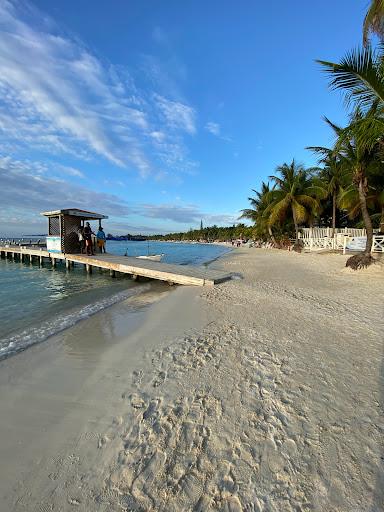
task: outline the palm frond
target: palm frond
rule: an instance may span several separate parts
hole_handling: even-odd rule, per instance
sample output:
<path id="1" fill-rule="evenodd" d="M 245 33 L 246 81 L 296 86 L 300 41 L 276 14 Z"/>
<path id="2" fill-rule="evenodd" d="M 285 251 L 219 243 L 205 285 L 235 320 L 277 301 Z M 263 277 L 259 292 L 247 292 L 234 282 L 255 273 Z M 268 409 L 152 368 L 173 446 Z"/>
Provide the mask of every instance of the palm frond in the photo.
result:
<path id="1" fill-rule="evenodd" d="M 308 214 L 306 208 L 295 199 L 292 202 L 292 208 L 295 212 L 296 219 L 298 224 L 300 224 L 304 223 L 308 216 Z"/>
<path id="2" fill-rule="evenodd" d="M 331 89 L 340 89 L 344 92 L 347 104 L 355 103 L 359 105 L 364 109 L 368 109 L 373 102 L 377 99 L 384 103 L 384 84 L 379 67 L 379 58 L 369 45 L 367 48 L 357 48 L 348 52 L 339 63 L 317 60 L 323 67 L 330 79 L 329 85 Z"/>
<path id="3" fill-rule="evenodd" d="M 272 204 L 270 210 L 269 221 L 270 225 L 273 225 L 283 220 L 290 205 L 290 198 L 287 196 L 273 205 Z"/>
<path id="4" fill-rule="evenodd" d="M 370 33 L 374 33 L 382 39 L 384 35 L 384 0 L 372 0 L 371 4 L 368 10 L 364 20 L 363 27 L 363 42 L 364 46 L 368 46 L 369 36 Z"/>

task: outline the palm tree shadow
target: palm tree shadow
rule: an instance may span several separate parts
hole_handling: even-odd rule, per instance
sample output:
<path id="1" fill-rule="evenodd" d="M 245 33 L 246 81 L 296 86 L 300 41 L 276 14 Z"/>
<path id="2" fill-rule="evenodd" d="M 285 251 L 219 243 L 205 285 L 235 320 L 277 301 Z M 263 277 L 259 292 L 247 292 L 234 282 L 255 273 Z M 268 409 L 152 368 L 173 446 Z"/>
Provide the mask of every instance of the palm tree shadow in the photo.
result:
<path id="1" fill-rule="evenodd" d="M 379 468 L 378 468 L 375 487 L 373 497 L 371 512 L 378 512 L 384 510 L 384 443 L 381 439 L 381 448 Z M 380 411 L 384 411 L 384 356 L 383 356 L 380 374 L 379 378 L 380 380 L 380 388 L 379 405 Z"/>

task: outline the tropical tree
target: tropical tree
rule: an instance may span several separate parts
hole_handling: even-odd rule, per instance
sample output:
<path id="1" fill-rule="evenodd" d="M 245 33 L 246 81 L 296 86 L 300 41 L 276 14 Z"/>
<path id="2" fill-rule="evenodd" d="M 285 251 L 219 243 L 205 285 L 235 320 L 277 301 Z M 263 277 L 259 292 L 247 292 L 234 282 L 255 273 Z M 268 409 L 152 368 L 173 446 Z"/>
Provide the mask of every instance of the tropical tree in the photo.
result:
<path id="1" fill-rule="evenodd" d="M 373 241 L 373 229 L 372 220 L 368 208 L 368 202 L 370 201 L 372 193 L 372 187 L 369 183 L 369 177 L 380 172 L 381 164 L 379 157 L 379 145 L 377 144 L 372 149 L 361 139 L 359 129 L 354 133 L 354 127 L 363 115 L 359 110 L 357 110 L 351 123 L 348 127 L 344 129 L 334 126 L 338 139 L 336 143 L 343 162 L 344 167 L 350 169 L 352 173 L 352 184 L 357 191 L 359 200 L 360 209 L 367 234 L 366 247 L 362 254 L 356 255 L 348 259 L 346 265 L 356 269 L 370 265 L 373 261 L 371 254 L 371 249 Z M 345 193 L 343 199 L 345 203 Z"/>
<path id="2" fill-rule="evenodd" d="M 371 264 L 373 260 L 370 254 L 373 236 L 372 223 L 367 206 L 368 183 L 367 164 L 376 159 L 376 168 L 378 159 L 373 156 L 383 152 L 384 136 L 384 49 L 381 45 L 376 51 L 369 47 L 354 50 L 350 52 L 338 63 L 319 61 L 324 67 L 330 78 L 329 86 L 333 89 L 339 89 L 343 91 L 348 105 L 352 104 L 355 108 L 350 125 L 339 132 L 337 146 L 342 147 L 345 155 L 355 154 L 352 180 L 358 191 L 361 211 L 367 232 L 367 242 L 365 250 L 361 255 L 354 256 L 347 261 L 347 265 L 355 269 Z M 379 166 L 379 173 L 383 173 L 383 167 Z"/>
<path id="3" fill-rule="evenodd" d="M 240 218 L 246 218 L 254 222 L 256 229 L 256 234 L 261 237 L 267 233 L 275 244 L 276 242 L 275 238 L 273 234 L 271 225 L 269 221 L 269 217 L 266 213 L 267 208 L 270 206 L 273 200 L 270 187 L 268 183 L 262 182 L 261 187 L 261 191 L 253 190 L 255 197 L 249 197 L 248 200 L 250 202 L 251 208 L 245 209 L 242 210 L 242 214 Z"/>
<path id="4" fill-rule="evenodd" d="M 365 17 L 363 25 L 363 40 L 364 46 L 367 46 L 369 42 L 369 34 L 372 33 L 376 34 L 380 39 L 384 39 L 384 0 L 372 0 L 369 8 Z"/>
<path id="5" fill-rule="evenodd" d="M 336 220 L 336 214 L 338 198 L 346 181 L 346 169 L 340 156 L 335 153 L 334 148 L 330 148 L 315 146 L 306 147 L 320 156 L 319 161 L 324 167 L 319 172 L 318 177 L 314 179 L 313 186 L 317 196 L 320 200 L 331 196 L 332 202 L 332 236 L 335 236 Z"/>
<path id="6" fill-rule="evenodd" d="M 268 214 L 270 226 L 282 222 L 288 215 L 292 215 L 295 231 L 296 242 L 293 249 L 300 250 L 299 237 L 299 225 L 311 219 L 319 212 L 320 206 L 318 201 L 314 196 L 313 186 L 308 171 L 301 165 L 292 160 L 291 164 L 284 163 L 282 166 L 277 167 L 276 172 L 277 175 L 269 176 L 269 179 L 274 183 L 275 187 L 271 193 L 273 200 L 266 210 Z"/>

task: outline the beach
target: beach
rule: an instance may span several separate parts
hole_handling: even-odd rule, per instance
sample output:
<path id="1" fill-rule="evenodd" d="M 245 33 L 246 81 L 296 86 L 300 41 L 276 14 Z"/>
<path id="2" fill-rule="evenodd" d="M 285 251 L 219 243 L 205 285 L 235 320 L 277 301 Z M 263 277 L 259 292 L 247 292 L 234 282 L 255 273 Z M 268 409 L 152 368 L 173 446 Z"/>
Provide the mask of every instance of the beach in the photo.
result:
<path id="1" fill-rule="evenodd" d="M 213 262 L 210 267 L 233 272 L 235 279 L 213 287 L 169 287 L 145 283 L 142 295 L 129 298 L 0 363 L 0 458 L 8 462 L 0 468 L 0 511 L 231 511 L 379 511 L 384 509 L 384 378 L 383 263 L 379 263 L 359 273 L 344 268 L 347 257 L 340 254 L 299 254 L 276 250 L 239 248 Z"/>

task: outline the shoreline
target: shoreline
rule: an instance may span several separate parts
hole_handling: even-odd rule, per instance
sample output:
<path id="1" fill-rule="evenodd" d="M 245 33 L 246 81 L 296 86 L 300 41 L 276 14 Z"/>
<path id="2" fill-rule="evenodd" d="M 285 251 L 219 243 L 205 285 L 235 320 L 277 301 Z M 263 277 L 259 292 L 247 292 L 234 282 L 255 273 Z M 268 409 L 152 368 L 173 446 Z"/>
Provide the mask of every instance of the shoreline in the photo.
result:
<path id="1" fill-rule="evenodd" d="M 181 287 L 167 291 L 165 297 L 138 310 L 135 322 L 129 323 L 124 306 L 119 303 L 70 329 L 52 344 L 41 344 L 8 360 L 12 362 L 7 378 L 0 372 L 2 419 L 0 423 L 1 455 L 10 464 L 0 477 L 4 505 L 14 511 L 62 509 L 87 511 L 150 510 L 202 510 L 261 511 L 328 510 L 370 512 L 382 509 L 384 472 L 382 439 L 384 403 L 382 288 L 384 282 L 382 266 L 354 274 L 343 268 L 347 256 L 335 254 L 302 254 L 242 248 L 224 255 L 213 263 L 243 277 L 208 289 Z"/>
<path id="2" fill-rule="evenodd" d="M 39 343 L 46 342 L 53 336 L 72 327 L 77 323 L 100 312 L 116 303 L 124 301 L 131 295 L 138 295 L 148 287 L 154 287 L 158 286 L 160 291 L 162 286 L 166 286 L 164 282 L 144 279 L 141 284 L 131 283 L 124 289 L 119 288 L 117 291 L 111 286 L 109 293 L 104 295 L 97 300 L 80 306 L 74 305 L 66 311 L 62 312 L 57 312 L 54 318 L 49 317 L 32 326 L 15 331 L 4 337 L 2 341 L 3 345 L 0 344 L 0 361 L 13 357 L 18 353 L 28 349 L 32 346 Z M 226 252 L 199 264 L 203 267 L 209 267 L 210 264 L 226 254 Z"/>
<path id="3" fill-rule="evenodd" d="M 193 288 L 179 288 L 167 289 L 160 293 L 148 291 L 141 295 L 137 304 L 138 297 L 133 297 L 101 311 L 43 342 L 0 362 L 0 408 L 2 412 L 0 423 L 0 458 L 9 462 L 0 468 L 0 497 L 7 510 L 23 510 L 23 506 L 17 509 L 14 493 L 22 495 L 26 492 L 25 483 L 32 477 L 34 489 L 39 485 L 39 473 L 43 480 L 41 493 L 49 481 L 44 469 L 54 454 L 74 451 L 79 442 L 98 447 L 102 440 L 102 433 L 109 421 L 114 421 L 110 410 L 119 403 L 127 382 L 125 375 L 139 366 L 145 350 L 152 350 L 158 347 L 160 327 L 164 337 L 181 334 L 185 328 L 178 330 L 179 325 L 192 327 L 183 307 L 179 308 L 179 294 L 193 299 L 197 291 Z M 165 329 L 163 323 L 169 315 L 168 309 L 178 310 L 178 322 L 173 321 Z"/>

